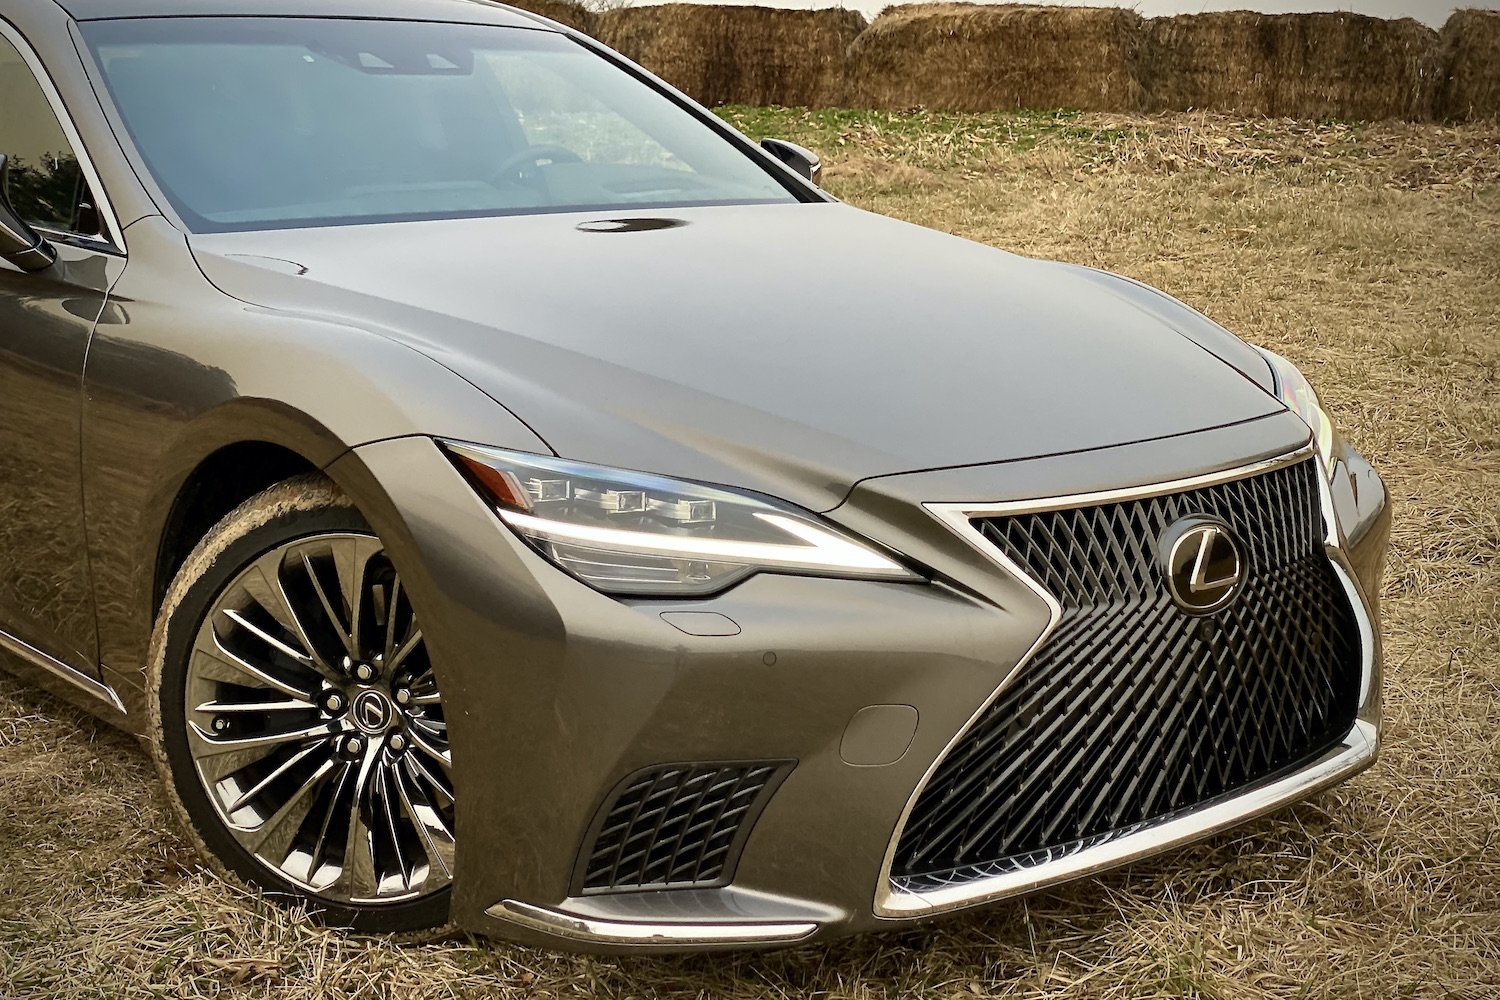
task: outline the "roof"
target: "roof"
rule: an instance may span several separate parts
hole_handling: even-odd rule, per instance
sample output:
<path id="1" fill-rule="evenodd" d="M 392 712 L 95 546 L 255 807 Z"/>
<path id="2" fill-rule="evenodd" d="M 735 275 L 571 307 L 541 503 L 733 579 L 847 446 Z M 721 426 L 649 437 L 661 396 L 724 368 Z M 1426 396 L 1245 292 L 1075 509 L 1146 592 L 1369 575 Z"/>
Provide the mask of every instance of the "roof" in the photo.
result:
<path id="1" fill-rule="evenodd" d="M 186 16 L 242 16 L 363 17 L 382 19 L 450 21 L 539 28 L 539 22 L 528 14 L 485 0 L 57 0 L 58 4 L 75 19 L 81 21 L 123 18 Z"/>

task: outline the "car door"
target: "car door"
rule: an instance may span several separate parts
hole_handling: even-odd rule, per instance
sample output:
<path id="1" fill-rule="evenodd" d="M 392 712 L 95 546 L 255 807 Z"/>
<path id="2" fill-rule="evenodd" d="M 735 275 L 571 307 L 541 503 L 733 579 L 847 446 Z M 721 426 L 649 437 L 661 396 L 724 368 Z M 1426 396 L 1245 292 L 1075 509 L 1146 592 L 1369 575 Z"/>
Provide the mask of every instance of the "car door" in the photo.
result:
<path id="1" fill-rule="evenodd" d="M 0 259 L 0 631 L 90 677 L 97 676 L 97 640 L 82 507 L 80 452 L 82 377 L 89 340 L 110 285 L 124 267 L 123 255 L 100 221 L 104 214 L 87 179 L 76 136 L 44 69 L 19 33 L 0 19 L 0 152 L 8 158 L 5 192 L 17 214 L 48 237 L 57 252 L 57 263 L 42 271 L 28 273 Z"/>

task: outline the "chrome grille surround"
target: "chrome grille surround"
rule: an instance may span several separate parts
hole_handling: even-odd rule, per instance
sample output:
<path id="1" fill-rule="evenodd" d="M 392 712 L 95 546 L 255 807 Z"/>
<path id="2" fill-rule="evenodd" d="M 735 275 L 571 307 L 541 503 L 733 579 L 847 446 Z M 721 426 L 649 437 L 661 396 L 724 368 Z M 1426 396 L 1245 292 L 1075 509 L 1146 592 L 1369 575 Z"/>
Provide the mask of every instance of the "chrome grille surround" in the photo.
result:
<path id="1" fill-rule="evenodd" d="M 1324 547 L 1335 577 L 1350 602 L 1359 634 L 1360 683 L 1356 718 L 1346 734 L 1315 759 L 1302 761 L 1292 771 L 1278 773 L 1190 808 L 987 866 L 976 866 L 953 879 L 932 878 L 916 881 L 891 877 L 900 841 L 919 799 L 948 756 L 1045 645 L 1064 617 L 1060 601 L 976 529 L 973 519 L 1062 510 L 1179 493 L 1256 476 L 1310 459 L 1314 450 L 1308 445 L 1283 456 L 1203 476 L 1133 488 L 1029 501 L 991 504 L 925 504 L 926 510 L 1030 590 L 1049 607 L 1051 621 L 1024 656 L 930 766 L 908 800 L 887 848 L 875 894 L 875 915 L 896 918 L 927 915 L 1012 896 L 1110 868 L 1209 835 L 1278 808 L 1346 778 L 1374 762 L 1379 742 L 1379 650 L 1364 595 L 1346 558 L 1326 476 L 1318 473 Z"/>

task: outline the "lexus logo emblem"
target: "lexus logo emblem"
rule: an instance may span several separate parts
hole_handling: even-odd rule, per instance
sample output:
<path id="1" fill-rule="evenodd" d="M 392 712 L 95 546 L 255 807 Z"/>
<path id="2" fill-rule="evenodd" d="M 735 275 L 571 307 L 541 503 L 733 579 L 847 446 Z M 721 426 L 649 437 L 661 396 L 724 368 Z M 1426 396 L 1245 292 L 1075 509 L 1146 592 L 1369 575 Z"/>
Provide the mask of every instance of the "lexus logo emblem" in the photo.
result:
<path id="1" fill-rule="evenodd" d="M 1165 575 L 1172 598 L 1179 607 L 1191 614 L 1204 615 L 1218 611 L 1232 602 L 1242 589 L 1245 575 L 1244 561 L 1239 544 L 1226 524 L 1202 517 L 1181 519 L 1165 532 L 1161 541 Z"/>
<path id="2" fill-rule="evenodd" d="M 352 707 L 353 720 L 358 727 L 368 733 L 375 734 L 383 732 L 390 724 L 392 717 L 392 706 L 388 699 L 377 691 L 364 691 L 354 701 Z"/>

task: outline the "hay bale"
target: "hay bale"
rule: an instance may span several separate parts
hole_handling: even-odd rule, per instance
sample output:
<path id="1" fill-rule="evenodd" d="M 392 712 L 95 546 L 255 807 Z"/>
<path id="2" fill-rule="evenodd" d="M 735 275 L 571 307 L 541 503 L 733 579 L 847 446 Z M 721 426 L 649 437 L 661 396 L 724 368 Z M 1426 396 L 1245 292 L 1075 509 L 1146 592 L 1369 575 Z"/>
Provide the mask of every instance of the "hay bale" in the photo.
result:
<path id="1" fill-rule="evenodd" d="M 595 35 L 597 17 L 595 13 L 574 0 L 505 0 L 506 4 L 547 18 L 589 35 Z"/>
<path id="2" fill-rule="evenodd" d="M 1413 19 L 1388 20 L 1349 13 L 1267 15 L 1242 11 L 1198 14 L 1154 19 L 1147 24 L 1148 43 L 1143 51 L 1139 73 L 1150 110 L 1210 109 L 1228 113 L 1309 118 L 1337 117 L 1368 120 L 1388 118 L 1427 120 L 1434 116 L 1442 66 L 1437 33 Z"/>
<path id="3" fill-rule="evenodd" d="M 900 109 L 917 106 L 956 111 L 977 111 L 1016 108 L 1067 108 L 1114 111 L 1137 109 L 1141 99 L 1134 67 L 1143 32 L 1141 16 L 1127 9 L 933 3 L 887 7 L 850 48 L 851 95 L 861 106 Z"/>
<path id="4" fill-rule="evenodd" d="M 708 106 L 730 103 L 817 107 L 836 105 L 843 99 L 844 57 L 850 44 L 866 26 L 863 16 L 856 11 L 839 9 L 799 10 L 675 3 L 656 6 L 619 8 L 599 17 L 598 39 Z"/>
<path id="5" fill-rule="evenodd" d="M 1438 102 L 1438 116 L 1450 120 L 1471 120 L 1485 118 L 1500 118 L 1500 10 L 1463 9 L 1454 12 L 1440 33 L 1445 56 L 1446 72 Z"/>

